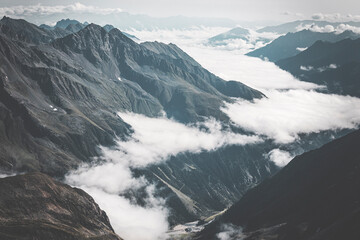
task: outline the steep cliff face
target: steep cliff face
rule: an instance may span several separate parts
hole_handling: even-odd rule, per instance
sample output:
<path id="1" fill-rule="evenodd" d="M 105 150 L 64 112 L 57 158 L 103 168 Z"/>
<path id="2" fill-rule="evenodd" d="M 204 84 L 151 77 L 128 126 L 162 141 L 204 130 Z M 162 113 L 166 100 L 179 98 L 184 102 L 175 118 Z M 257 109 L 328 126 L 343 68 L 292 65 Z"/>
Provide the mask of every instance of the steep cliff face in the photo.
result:
<path id="1" fill-rule="evenodd" d="M 360 218 L 360 160 L 360 151 L 358 145 L 360 138 L 360 129 L 317 149 L 296 157 L 289 164 L 273 177 L 247 192 L 241 200 L 233 206 L 219 219 L 208 227 L 201 235 L 201 239 L 215 239 L 216 233 L 226 231 L 223 226 L 232 226 L 232 231 L 228 231 L 229 239 L 238 239 L 241 235 L 242 239 L 292 239 L 297 240 L 314 239 L 318 240 L 339 239 L 359 239 L 360 233 L 358 226 Z"/>
<path id="2" fill-rule="evenodd" d="M 59 240 L 67 239 L 71 240 L 84 239 L 119 240 L 122 239 L 114 233 L 107 216 L 99 207 L 89 195 L 83 191 L 58 182 L 46 175 L 39 173 L 33 173 L 0 179 L 0 239 L 40 239 Z"/>

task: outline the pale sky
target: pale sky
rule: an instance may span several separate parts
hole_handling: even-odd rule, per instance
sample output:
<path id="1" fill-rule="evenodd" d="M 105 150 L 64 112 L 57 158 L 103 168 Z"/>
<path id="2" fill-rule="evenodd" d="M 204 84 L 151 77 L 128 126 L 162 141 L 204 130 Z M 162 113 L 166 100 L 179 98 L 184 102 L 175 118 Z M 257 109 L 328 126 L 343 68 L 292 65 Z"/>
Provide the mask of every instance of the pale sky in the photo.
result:
<path id="1" fill-rule="evenodd" d="M 338 13 L 343 16 L 354 15 L 360 15 L 360 0 L 297 0 L 215 0 L 126 0 L 75 0 L 77 1 L 67 0 L 58 1 L 50 0 L 0 0 L 0 7 L 8 7 L 22 5 L 33 5 L 40 4 L 45 6 L 64 5 L 74 4 L 78 2 L 88 6 L 90 5 L 100 8 L 119 8 L 127 12 L 145 14 L 156 17 L 161 17 L 181 15 L 195 17 L 222 17 L 245 21 L 255 21 L 264 20 L 285 21 L 297 18 L 310 18 L 314 13 L 333 14 Z"/>

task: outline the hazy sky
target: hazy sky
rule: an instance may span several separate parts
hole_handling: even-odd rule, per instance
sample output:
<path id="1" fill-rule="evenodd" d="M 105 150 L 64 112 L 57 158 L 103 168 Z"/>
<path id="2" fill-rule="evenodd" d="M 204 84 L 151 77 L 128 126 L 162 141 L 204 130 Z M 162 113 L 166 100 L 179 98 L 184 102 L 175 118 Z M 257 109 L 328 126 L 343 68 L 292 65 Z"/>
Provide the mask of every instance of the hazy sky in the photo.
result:
<path id="1" fill-rule="evenodd" d="M 32 5 L 36 4 L 47 5 L 66 5 L 78 2 L 88 6 L 91 5 L 102 8 L 120 8 L 124 11 L 132 13 L 138 13 L 161 17 L 178 15 L 208 17 L 223 17 L 246 21 L 263 20 L 271 20 L 284 21 L 299 18 L 309 18 L 316 13 L 322 13 L 331 14 L 338 13 L 344 16 L 350 15 L 360 15 L 360 0 L 344 0 L 340 1 L 336 0 L 265 0 L 155 0 L 151 1 L 147 0 L 75 0 L 77 1 L 67 0 L 58 1 L 50 0 L 0 0 L 0 7 L 7 7 L 19 5 Z"/>

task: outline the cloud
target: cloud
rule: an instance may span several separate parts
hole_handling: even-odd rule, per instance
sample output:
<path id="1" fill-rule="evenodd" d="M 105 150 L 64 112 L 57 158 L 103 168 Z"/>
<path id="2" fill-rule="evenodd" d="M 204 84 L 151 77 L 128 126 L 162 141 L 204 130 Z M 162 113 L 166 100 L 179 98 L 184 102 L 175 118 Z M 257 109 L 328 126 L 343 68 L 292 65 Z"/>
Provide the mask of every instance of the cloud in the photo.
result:
<path id="1" fill-rule="evenodd" d="M 231 119 L 237 125 L 258 134 L 264 135 L 272 139 L 281 144 L 290 143 L 294 141 L 298 138 L 298 134 L 318 132 L 327 130 L 346 129 L 352 129 L 356 128 L 360 122 L 360 99 L 353 97 L 319 93 L 314 91 L 301 90 L 297 90 L 279 91 L 275 90 L 266 92 L 267 98 L 260 99 L 253 102 L 240 100 L 236 103 L 227 105 L 223 110 Z"/>
<path id="2" fill-rule="evenodd" d="M 273 63 L 264 61 L 258 58 L 249 57 L 244 55 L 239 51 L 225 51 L 204 46 L 200 47 L 189 47 L 185 46 L 184 49 L 196 60 L 201 63 L 202 66 L 225 80 L 237 80 L 249 86 L 264 92 L 269 89 L 312 89 L 320 87 L 314 84 L 299 81 L 289 73 L 280 69 Z M 224 64 L 219 64 L 220 62 Z"/>
<path id="3" fill-rule="evenodd" d="M 274 162 L 277 166 L 282 167 L 286 166 L 292 159 L 295 156 L 293 156 L 288 152 L 278 149 L 272 149 L 267 155 L 270 161 Z"/>
<path id="4" fill-rule="evenodd" d="M 207 44 L 217 49 L 224 50 L 234 51 L 235 50 L 242 53 L 246 53 L 262 47 L 268 44 L 275 39 L 281 36 L 281 35 L 276 33 L 270 32 L 262 32 L 260 33 L 254 30 L 248 28 L 249 34 L 245 36 L 239 36 L 238 38 L 226 39 L 213 42 Z"/>
<path id="5" fill-rule="evenodd" d="M 0 173 L 0 178 L 4 178 L 14 176 L 18 174 L 14 173 Z"/>
<path id="6" fill-rule="evenodd" d="M 300 66 L 300 70 L 305 71 L 310 71 L 314 69 L 314 67 L 312 66 Z"/>
<path id="7" fill-rule="evenodd" d="M 167 221 L 168 211 L 165 206 L 165 200 L 153 197 L 154 185 L 147 186 L 148 197 L 142 200 L 146 202 L 146 206 L 140 206 L 133 203 L 124 197 L 115 194 L 111 194 L 101 189 L 95 187 L 81 186 L 81 188 L 91 195 L 99 205 L 106 212 L 115 231 L 118 235 L 125 239 L 134 240 L 143 239 L 141 240 L 166 239 L 166 231 L 168 230 L 169 226 Z M 107 175 L 104 172 L 102 176 Z"/>
<path id="8" fill-rule="evenodd" d="M 238 134 L 222 129 L 221 123 L 213 119 L 208 119 L 207 121 L 193 125 L 185 125 L 170 119 L 164 117 L 158 118 L 150 118 L 143 115 L 131 113 L 118 113 L 123 120 L 131 125 L 134 130 L 132 137 L 129 141 L 119 141 L 115 150 L 106 149 L 106 152 L 111 154 L 104 156 L 110 158 L 115 155 L 117 158 L 128 159 L 129 165 L 137 167 L 144 167 L 150 164 L 157 163 L 166 160 L 169 156 L 184 152 L 189 152 L 198 153 L 202 151 L 213 151 L 227 145 L 241 145 L 257 143 L 262 140 L 255 136 L 249 136 Z"/>
<path id="9" fill-rule="evenodd" d="M 356 15 L 348 14 L 346 15 L 338 13 L 314 13 L 311 17 L 312 19 L 317 20 L 321 20 L 333 22 L 337 22 L 354 21 L 360 21 L 360 15 Z"/>
<path id="10" fill-rule="evenodd" d="M 217 233 L 216 235 L 217 239 L 222 240 L 231 240 L 233 239 L 242 240 L 246 238 L 246 235 L 241 231 L 243 231 L 242 227 L 231 224 L 223 224 L 221 227 L 221 232 Z"/>
<path id="11" fill-rule="evenodd" d="M 351 31 L 355 33 L 360 34 L 360 27 L 353 26 L 348 24 L 342 24 L 344 23 L 334 26 L 329 24 L 322 27 L 319 26 L 315 23 L 311 24 L 304 24 L 306 25 L 301 24 L 298 26 L 296 28 L 297 31 L 305 30 L 309 30 L 314 32 L 329 33 L 341 34 L 342 33 L 345 31 Z"/>
<path id="12" fill-rule="evenodd" d="M 21 5 L 9 7 L 4 7 L 0 8 L 0 16 L 5 15 L 11 17 L 22 17 L 38 15 L 42 16 L 61 13 L 61 14 L 74 13 L 90 13 L 103 15 L 122 12 L 122 10 L 118 8 L 103 8 L 97 7 L 90 5 L 85 5 L 81 3 L 77 2 L 72 4 L 66 5 L 62 5 L 46 6 L 41 4 L 33 5 Z"/>
<path id="13" fill-rule="evenodd" d="M 124 141 L 118 139 L 117 146 L 110 148 L 102 147 L 102 155 L 97 164 L 83 166 L 67 175 L 66 182 L 74 186 L 80 187 L 91 194 L 103 209 L 107 212 L 116 232 L 126 239 L 158 239 L 164 237 L 168 226 L 165 200 L 157 198 L 155 188 L 143 177 L 134 177 L 131 170 L 135 168 L 144 168 L 151 164 L 157 164 L 167 160 L 171 156 L 186 152 L 198 153 L 202 151 L 213 151 L 227 145 L 240 145 L 260 143 L 262 139 L 256 136 L 248 136 L 234 133 L 223 129 L 221 124 L 212 118 L 202 123 L 187 125 L 163 117 L 159 118 L 152 118 L 132 113 L 119 113 L 120 117 L 131 126 L 134 131 L 130 138 Z M 140 190 L 145 187 L 147 197 L 143 200 L 147 202 L 147 206 L 138 206 L 122 196 L 129 190 L 136 191 Z"/>
<path id="14" fill-rule="evenodd" d="M 329 65 L 317 68 L 315 68 L 312 66 L 300 66 L 300 70 L 305 71 L 314 71 L 323 72 L 329 69 L 336 69 L 338 66 L 335 64 L 331 64 Z"/>
<path id="15" fill-rule="evenodd" d="M 295 49 L 301 52 L 307 50 L 307 47 L 301 48 L 302 47 L 298 47 Z"/>
<path id="16" fill-rule="evenodd" d="M 305 16 L 304 15 L 303 13 L 299 13 L 288 11 L 284 11 L 286 12 L 282 12 L 281 14 L 287 16 L 293 16 L 298 18 L 301 17 L 301 18 Z"/>

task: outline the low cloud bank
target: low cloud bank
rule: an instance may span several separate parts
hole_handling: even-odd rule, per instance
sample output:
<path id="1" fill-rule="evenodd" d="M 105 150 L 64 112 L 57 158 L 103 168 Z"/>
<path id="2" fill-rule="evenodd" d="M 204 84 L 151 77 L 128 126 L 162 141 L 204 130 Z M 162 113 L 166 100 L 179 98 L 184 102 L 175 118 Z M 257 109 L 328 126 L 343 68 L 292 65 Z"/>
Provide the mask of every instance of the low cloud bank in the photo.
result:
<path id="1" fill-rule="evenodd" d="M 242 53 L 246 53 L 262 47 L 266 45 L 275 39 L 281 36 L 281 35 L 276 33 L 270 32 L 263 32 L 259 33 L 254 30 L 248 28 L 249 34 L 245 35 L 239 35 L 237 39 L 235 36 L 232 36 L 228 39 L 226 39 L 215 41 L 207 44 L 214 48 L 220 50 L 237 51 Z"/>
<path id="2" fill-rule="evenodd" d="M 143 168 L 151 164 L 156 164 L 167 160 L 170 156 L 185 152 L 197 153 L 203 151 L 213 151 L 227 145 L 236 145 L 255 144 L 263 140 L 256 136 L 247 136 L 223 130 L 221 124 L 214 119 L 210 119 L 205 122 L 192 125 L 185 125 L 166 118 L 152 118 L 132 113 L 119 113 L 119 116 L 133 128 L 134 132 L 130 138 L 125 141 L 118 141 L 116 147 L 112 148 L 102 147 L 102 156 L 100 163 L 96 165 L 85 165 L 70 173 L 66 178 L 66 182 L 72 185 L 77 186 L 89 192 L 107 213 L 116 232 L 126 239 L 163 239 L 168 228 L 167 219 L 168 212 L 165 206 L 165 200 L 156 197 L 155 187 L 142 177 L 137 178 L 133 176 L 131 168 Z M 139 206 L 122 196 L 129 190 L 135 191 L 145 188 L 146 194 L 146 206 Z"/>
<path id="3" fill-rule="evenodd" d="M 338 66 L 335 64 L 329 64 L 329 65 L 317 68 L 315 68 L 312 66 L 300 66 L 300 70 L 305 71 L 314 71 L 323 72 L 329 69 L 336 69 Z"/>
<path id="4" fill-rule="evenodd" d="M 217 233 L 216 235 L 217 239 L 222 240 L 232 240 L 236 239 L 237 240 L 241 240 L 245 239 L 246 235 L 244 235 L 242 231 L 243 231 L 242 227 L 237 226 L 232 224 L 223 224 L 221 227 L 221 232 Z"/>
<path id="5" fill-rule="evenodd" d="M 326 130 L 345 129 L 353 129 L 357 128 L 360 121 L 360 99 L 353 97 L 327 94 L 319 93 L 314 91 L 300 90 L 278 91 L 266 91 L 267 98 L 256 100 L 252 102 L 240 100 L 234 104 L 228 104 L 223 110 L 231 119 L 236 124 L 244 128 L 272 139 L 281 144 L 290 143 L 296 140 L 299 133 L 309 133 L 318 132 Z"/>
<path id="6" fill-rule="evenodd" d="M 309 30 L 314 32 L 329 33 L 341 34 L 342 33 L 345 31 L 351 31 L 355 33 L 360 34 L 360 27 L 353 26 L 348 24 L 339 24 L 338 26 L 328 25 L 321 27 L 319 26 L 315 23 L 311 24 L 307 24 L 305 25 L 301 24 L 295 29 L 298 31 L 305 30 Z"/>
<path id="7" fill-rule="evenodd" d="M 322 20 L 334 22 L 338 22 L 353 21 L 360 21 L 360 15 L 358 15 L 346 14 L 346 15 L 338 13 L 315 13 L 312 15 L 312 19 L 317 20 Z"/>
<path id="8" fill-rule="evenodd" d="M 272 149 L 267 155 L 270 161 L 274 162 L 278 167 L 283 167 L 287 165 L 292 159 L 295 156 L 293 156 L 288 152 L 278 149 Z"/>

